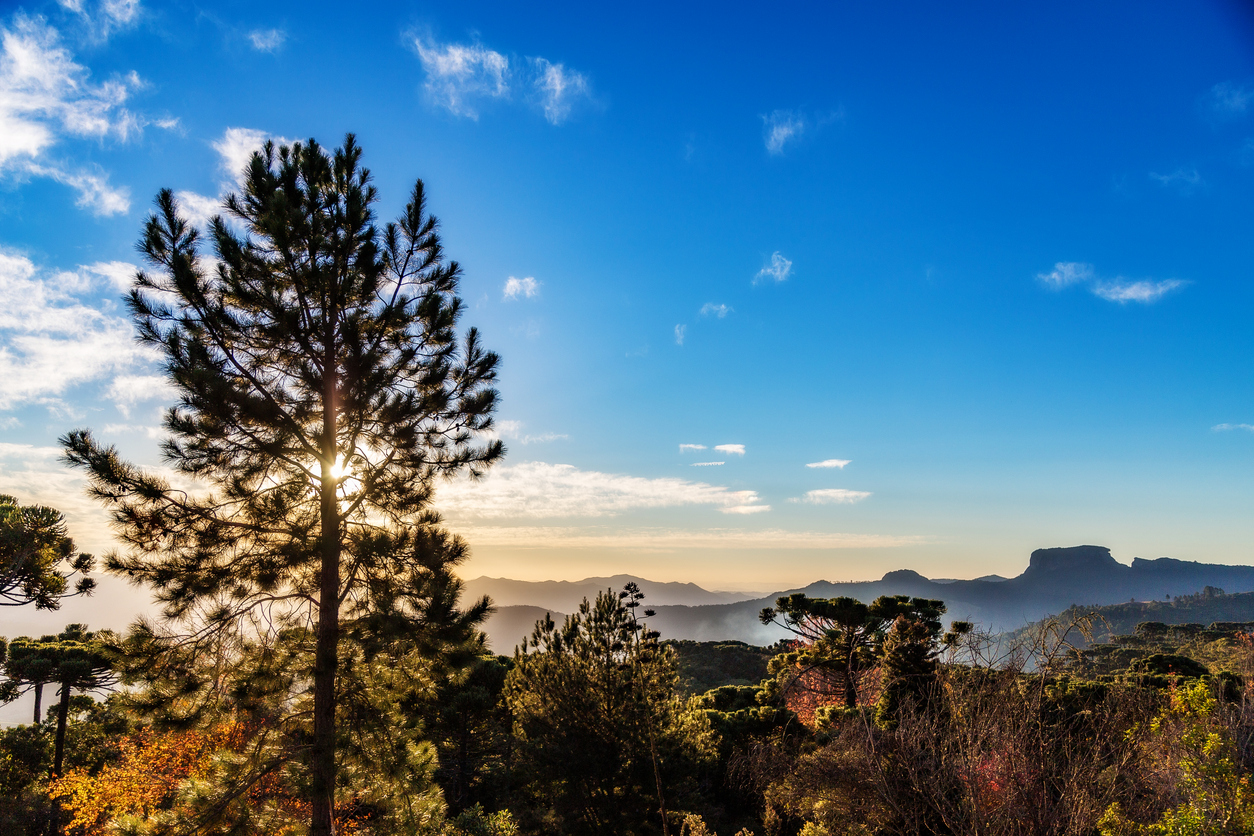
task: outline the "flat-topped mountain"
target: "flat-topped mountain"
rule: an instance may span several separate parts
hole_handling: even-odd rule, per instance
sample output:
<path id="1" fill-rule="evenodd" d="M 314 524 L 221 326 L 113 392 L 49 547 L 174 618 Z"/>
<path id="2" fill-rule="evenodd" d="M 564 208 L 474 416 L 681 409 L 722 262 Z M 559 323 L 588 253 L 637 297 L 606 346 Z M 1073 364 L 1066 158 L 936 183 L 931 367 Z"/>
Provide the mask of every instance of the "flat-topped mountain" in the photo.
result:
<path id="1" fill-rule="evenodd" d="M 912 570 L 889 571 L 878 581 L 843 583 L 819 581 L 804 587 L 741 600 L 718 600 L 717 596 L 735 593 L 711 593 L 693 584 L 659 584 L 624 575 L 573 582 L 529 583 L 484 579 L 467 582 L 468 593 L 490 595 L 501 610 L 486 628 L 497 652 L 509 653 L 530 627 L 517 633 L 521 615 L 506 612 L 513 606 L 526 604 L 560 613 L 572 612 L 585 595 L 590 598 L 605 588 L 619 589 L 627 580 L 636 580 L 645 592 L 647 604 L 658 611 L 651 625 L 669 639 L 734 640 L 766 645 L 786 635 L 780 628 L 761 626 L 757 617 L 763 607 L 773 605 L 777 598 L 795 591 L 822 598 L 846 596 L 869 602 L 881 595 L 900 594 L 945 600 L 949 619 L 970 619 L 996 631 L 1012 630 L 1074 605 L 1095 606 L 1132 601 L 1158 601 L 1196 593 L 1209 585 L 1233 593 L 1254 591 L 1254 567 L 1199 563 L 1168 558 L 1134 559 L 1130 566 L 1116 561 L 1106 546 L 1084 545 L 1034 550 L 1023 573 L 1010 579 L 994 576 L 971 580 L 931 580 Z M 494 588 L 508 593 L 499 598 Z"/>

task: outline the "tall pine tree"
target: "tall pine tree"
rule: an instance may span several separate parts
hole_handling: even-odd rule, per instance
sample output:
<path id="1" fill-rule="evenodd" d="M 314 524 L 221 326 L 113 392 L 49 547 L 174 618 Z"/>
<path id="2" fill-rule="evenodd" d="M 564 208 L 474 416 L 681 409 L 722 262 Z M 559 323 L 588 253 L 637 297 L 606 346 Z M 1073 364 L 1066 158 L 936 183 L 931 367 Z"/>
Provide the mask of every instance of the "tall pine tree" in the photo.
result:
<path id="1" fill-rule="evenodd" d="M 332 834 L 337 765 L 337 677 L 343 633 L 350 620 L 356 635 L 431 618 L 431 604 L 409 585 L 429 556 L 421 546 L 440 521 L 428 508 L 436 478 L 466 471 L 477 477 L 504 453 L 501 443 L 484 436 L 493 424 L 497 355 L 482 349 L 475 329 L 457 337 L 462 304 L 456 293 L 460 267 L 445 259 L 434 218 L 427 214 L 421 180 L 397 222 L 377 228 L 373 208 L 377 196 L 352 135 L 331 155 L 312 141 L 279 147 L 268 144 L 249 161 L 241 194 L 228 196 L 225 206 L 234 223 L 215 217 L 208 228 L 217 263 L 202 259 L 197 231 L 182 217 L 169 190 L 160 192 L 139 246 L 158 273 L 139 273 L 128 301 L 142 342 L 158 349 L 179 399 L 165 416 L 164 457 L 177 473 L 180 485 L 124 462 L 82 429 L 62 439 L 67 461 L 88 471 L 92 493 L 109 507 L 126 552 L 108 556 L 107 567 L 155 589 L 168 620 L 195 624 L 202 635 L 284 616 L 306 618 L 314 634 L 311 668 L 312 723 L 302 752 L 308 768 L 312 834 Z"/>

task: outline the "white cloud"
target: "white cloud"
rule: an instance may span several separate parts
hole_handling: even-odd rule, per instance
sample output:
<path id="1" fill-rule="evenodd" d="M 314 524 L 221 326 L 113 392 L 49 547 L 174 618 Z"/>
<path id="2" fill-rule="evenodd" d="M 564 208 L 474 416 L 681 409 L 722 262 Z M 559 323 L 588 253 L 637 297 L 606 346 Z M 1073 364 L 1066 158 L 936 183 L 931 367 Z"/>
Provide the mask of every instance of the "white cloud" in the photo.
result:
<path id="1" fill-rule="evenodd" d="M 566 434 L 550 432 L 535 434 L 527 434 L 523 432 L 523 422 L 515 420 L 504 420 L 496 422 L 496 432 L 486 434 L 491 438 L 506 438 L 517 441 L 522 444 L 543 443 L 560 440 L 565 440 L 570 437 Z"/>
<path id="2" fill-rule="evenodd" d="M 122 374 L 113 379 L 107 391 L 106 395 L 124 415 L 129 416 L 131 407 L 140 403 L 169 398 L 173 395 L 173 390 L 164 376 L 150 374 Z"/>
<path id="3" fill-rule="evenodd" d="M 84 266 L 80 269 L 105 279 L 117 292 L 127 292 L 131 289 L 134 278 L 138 270 L 137 265 L 128 262 L 113 261 L 109 262 L 97 262 L 93 264 Z"/>
<path id="4" fill-rule="evenodd" d="M 871 496 L 871 492 L 842 489 L 820 489 L 807 491 L 803 497 L 789 500 L 795 502 L 803 502 L 811 504 L 851 504 L 859 502 Z"/>
<path id="5" fill-rule="evenodd" d="M 806 129 L 806 122 L 803 116 L 790 110 L 775 110 L 771 114 L 762 116 L 764 127 L 764 137 L 765 147 L 771 155 L 782 155 L 786 144 L 800 137 Z"/>
<path id="6" fill-rule="evenodd" d="M 92 10 L 81 0 L 58 0 L 59 4 L 65 9 L 78 15 L 87 28 L 90 40 L 105 41 L 115 32 L 128 28 L 138 20 L 141 10 L 141 3 L 137 0 L 101 0 Z"/>
<path id="7" fill-rule="evenodd" d="M 128 319 L 103 312 L 84 297 L 106 290 L 110 296 L 116 291 L 114 267 L 95 265 L 49 275 L 41 273 L 30 260 L 21 255 L 0 251 L 0 297 L 6 300 L 0 308 L 0 409 L 11 409 L 21 404 L 55 399 L 72 386 L 133 372 L 151 362 L 152 354 L 135 343 L 133 327 Z"/>
<path id="8" fill-rule="evenodd" d="M 1244 423 L 1239 423 L 1235 424 L 1231 423 L 1220 423 L 1211 428 L 1214 431 L 1224 431 L 1241 430 L 1254 432 L 1254 424 Z"/>
<path id="9" fill-rule="evenodd" d="M 1246 85 L 1239 85 L 1232 82 L 1222 82 L 1213 86 L 1206 100 L 1212 112 L 1222 118 L 1237 118 L 1243 116 L 1254 102 L 1254 87 Z"/>
<path id="10" fill-rule="evenodd" d="M 677 324 L 674 329 L 675 339 L 676 345 L 683 346 L 686 333 L 686 325 L 681 324 Z"/>
<path id="11" fill-rule="evenodd" d="M 714 315 L 720 318 L 724 318 L 730 313 L 735 310 L 725 304 L 716 304 L 711 302 L 704 304 L 698 313 L 703 316 L 710 315 Z"/>
<path id="12" fill-rule="evenodd" d="M 509 61 L 506 56 L 479 44 L 438 44 L 427 38 L 414 38 L 413 44 L 427 77 L 426 90 L 436 102 L 456 115 L 478 119 L 476 100 L 505 98 L 509 93 Z"/>
<path id="13" fill-rule="evenodd" d="M 135 22 L 140 10 L 140 0 L 103 0 L 100 7 L 105 19 L 113 24 L 114 28 L 119 28 L 127 26 Z"/>
<path id="14" fill-rule="evenodd" d="M 692 464 L 691 466 L 700 467 L 723 466 L 726 463 L 722 461 L 713 461 L 709 462 L 697 462 Z"/>
<path id="15" fill-rule="evenodd" d="M 96 166 L 92 170 L 84 169 L 73 170 L 57 165 L 44 165 L 33 162 L 27 162 L 19 166 L 22 172 L 51 179 L 68 186 L 77 192 L 76 206 L 89 210 L 97 216 L 108 216 L 126 213 L 130 207 L 130 193 L 128 187 L 116 188 L 109 185 L 108 176 Z"/>
<path id="16" fill-rule="evenodd" d="M 767 505 L 741 505 L 723 509 L 723 513 L 742 515 L 746 515 L 771 511 L 771 506 Z"/>
<path id="17" fill-rule="evenodd" d="M 755 276 L 753 283 L 758 284 L 770 280 L 777 283 L 785 281 L 791 274 L 793 262 L 776 251 L 771 256 L 768 264 L 761 269 Z"/>
<path id="18" fill-rule="evenodd" d="M 842 469 L 849 464 L 851 460 L 829 459 L 823 461 L 805 464 L 807 468 L 829 468 Z"/>
<path id="19" fill-rule="evenodd" d="M 721 445 L 717 445 L 712 449 L 730 455 L 745 456 L 745 444 L 723 444 Z"/>
<path id="20" fill-rule="evenodd" d="M 492 468 L 479 482 L 464 478 L 449 482 L 438 488 L 436 506 L 451 517 L 461 518 L 558 517 L 596 517 L 613 516 L 625 511 L 690 506 L 709 506 L 727 513 L 745 513 L 741 509 L 761 505 L 756 491 L 739 490 L 671 477 L 649 478 L 581 470 L 571 465 L 526 462 Z"/>
<path id="21" fill-rule="evenodd" d="M 1105 300 L 1120 303 L 1134 302 L 1153 303 L 1172 291 L 1187 285 L 1187 281 L 1175 279 L 1130 281 L 1120 277 L 1112 280 L 1099 280 L 1092 265 L 1076 262 L 1058 262 L 1051 273 L 1037 274 L 1037 279 L 1051 289 L 1060 289 L 1074 284 L 1087 283 L 1093 294 Z"/>
<path id="22" fill-rule="evenodd" d="M 250 31 L 247 36 L 254 49 L 264 52 L 274 52 L 280 49 L 287 39 L 287 32 L 281 29 L 272 28 L 270 29 L 259 29 Z"/>
<path id="23" fill-rule="evenodd" d="M 510 300 L 515 300 L 521 297 L 526 298 L 535 298 L 539 293 L 540 284 L 532 277 L 525 277 L 520 279 L 510 275 L 505 284 L 503 290 L 503 299 Z"/>
<path id="24" fill-rule="evenodd" d="M 699 444 L 689 444 L 681 443 L 678 450 L 682 453 L 690 451 L 698 451 L 707 449 L 705 445 Z"/>
<path id="25" fill-rule="evenodd" d="M 163 430 L 161 426 L 143 425 L 119 424 L 108 424 L 103 428 L 103 432 L 110 435 L 129 434 L 141 434 L 152 440 L 161 438 L 163 434 Z"/>
<path id="26" fill-rule="evenodd" d="M 1093 293 L 1101 298 L 1118 303 L 1136 302 L 1146 304 L 1155 302 L 1170 292 L 1187 284 L 1181 280 L 1171 279 L 1159 281 L 1142 280 L 1138 281 L 1117 280 L 1094 285 Z"/>
<path id="27" fill-rule="evenodd" d="M 1043 284 L 1052 289 L 1061 289 L 1071 285 L 1092 280 L 1095 274 L 1092 264 L 1076 262 L 1060 262 L 1055 264 L 1054 269 L 1048 273 L 1040 273 L 1036 276 Z"/>
<path id="28" fill-rule="evenodd" d="M 559 63 L 553 63 L 543 58 L 532 58 L 531 61 L 536 73 L 534 84 L 546 119 L 553 125 L 559 125 L 568 118 L 575 102 L 582 99 L 590 99 L 590 85 L 586 76 Z"/>
<path id="29" fill-rule="evenodd" d="M 477 120 L 483 102 L 511 100 L 515 87 L 521 91 L 520 99 L 538 108 L 550 124 L 559 125 L 567 120 L 578 102 L 592 100 L 591 84 L 585 74 L 542 57 L 528 57 L 525 62 L 512 61 L 510 57 L 478 43 L 467 44 L 439 43 L 428 36 L 415 36 L 411 42 L 426 74 L 425 90 L 432 100 L 455 115 Z M 515 70 L 516 63 L 524 67 L 521 71 Z"/>
<path id="30" fill-rule="evenodd" d="M 1148 176 L 1165 188 L 1173 188 L 1185 194 L 1190 193 L 1206 183 L 1196 168 L 1181 168 L 1167 174 L 1152 172 Z"/>
<path id="31" fill-rule="evenodd" d="M 69 531 L 80 549 L 89 553 L 99 553 L 114 545 L 109 529 L 106 511 L 86 495 L 87 479 L 58 462 L 62 452 L 59 448 L 0 442 L 0 492 L 16 496 L 22 504 L 40 504 L 55 508 L 66 515 Z"/>
<path id="32" fill-rule="evenodd" d="M 175 193 L 175 198 L 182 216 L 195 226 L 204 232 L 208 227 L 208 223 L 214 215 L 223 214 L 221 198 L 210 197 L 191 191 L 182 190 Z"/>
<path id="33" fill-rule="evenodd" d="M 227 177 L 229 185 L 223 188 L 242 188 L 244 172 L 250 161 L 253 153 L 261 149 L 267 139 L 272 138 L 266 132 L 253 129 L 232 127 L 226 129 L 220 139 L 212 143 L 212 147 L 217 151 L 220 157 L 220 168 Z M 288 144 L 288 140 L 278 137 L 272 137 L 279 144 Z"/>
<path id="34" fill-rule="evenodd" d="M 928 536 L 833 533 L 776 529 L 748 530 L 736 528 L 680 529 L 644 528 L 613 528 L 582 525 L 578 527 L 552 526 L 471 526 L 459 526 L 458 531 L 472 546 L 492 546 L 537 549 L 568 548 L 616 548 L 644 550 L 703 548 L 784 549 L 840 549 L 893 548 L 929 543 Z"/>
<path id="35" fill-rule="evenodd" d="M 79 64 L 62 44 L 59 33 L 42 20 L 18 13 L 7 27 L 0 27 L 0 173 L 19 176 L 49 177 L 78 191 L 77 204 L 99 215 L 119 214 L 130 209 L 127 190 L 109 187 L 107 174 L 97 169 L 86 169 L 47 157 L 52 148 L 65 137 L 126 141 L 143 129 L 143 121 L 124 106 L 132 91 L 144 84 L 134 72 L 94 85 L 90 80 L 90 70 Z M 117 21 L 134 13 L 129 4 L 119 4 L 115 9 Z"/>

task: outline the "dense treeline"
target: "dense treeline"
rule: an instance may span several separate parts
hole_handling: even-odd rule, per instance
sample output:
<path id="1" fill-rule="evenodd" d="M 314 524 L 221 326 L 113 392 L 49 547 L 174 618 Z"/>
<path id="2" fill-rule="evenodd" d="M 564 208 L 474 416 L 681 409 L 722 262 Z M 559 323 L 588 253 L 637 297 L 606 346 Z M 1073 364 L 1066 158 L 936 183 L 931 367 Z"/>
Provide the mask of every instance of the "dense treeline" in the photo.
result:
<path id="1" fill-rule="evenodd" d="M 868 605 L 792 597 L 764 617 L 788 613 L 788 622 L 807 637 L 775 649 L 766 679 L 754 685 L 726 684 L 692 696 L 682 689 L 680 652 L 699 658 L 708 677 L 720 655 L 727 663 L 726 680 L 738 680 L 749 648 L 660 642 L 635 588 L 588 601 L 562 625 L 546 619 L 511 657 L 487 655 L 473 636 L 463 646 L 371 664 L 363 658 L 341 732 L 348 755 L 335 810 L 337 832 L 439 834 L 753 833 L 764 834 L 1234 834 L 1254 831 L 1254 801 L 1247 780 L 1254 763 L 1254 703 L 1244 686 L 1254 669 L 1253 624 L 1143 625 L 1134 633 L 1078 650 L 1069 640 L 1091 625 L 1053 623 L 1032 643 L 1011 647 L 962 625 L 940 630 L 941 601 L 889 597 Z M 227 658 L 180 659 L 176 648 L 155 649 L 138 635 L 91 634 L 76 625 L 60 636 L 11 642 L 11 649 L 76 644 L 75 652 L 109 660 L 107 676 L 123 678 L 130 687 L 85 696 L 98 682 L 49 679 L 67 707 L 63 768 L 56 768 L 57 717 L 7 729 L 0 738 L 0 824 L 11 834 L 44 833 L 52 820 L 69 833 L 303 832 L 302 764 L 285 754 L 274 723 L 301 687 L 286 658 L 262 646 L 219 648 Z M 30 651 L 20 650 L 5 667 L 10 697 L 29 682 Z M 179 680 L 223 675 L 213 702 Z"/>

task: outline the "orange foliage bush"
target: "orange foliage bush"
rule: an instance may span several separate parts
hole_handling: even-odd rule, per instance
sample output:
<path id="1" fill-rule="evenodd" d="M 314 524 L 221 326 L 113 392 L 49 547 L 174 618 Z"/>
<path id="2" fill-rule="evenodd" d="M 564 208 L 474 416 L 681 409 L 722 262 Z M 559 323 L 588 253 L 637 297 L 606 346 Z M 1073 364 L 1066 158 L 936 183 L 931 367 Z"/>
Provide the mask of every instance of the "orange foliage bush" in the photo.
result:
<path id="1" fill-rule="evenodd" d="M 243 723 L 225 723 L 210 730 L 158 733 L 146 729 L 119 742 L 120 758 L 92 776 L 81 770 L 71 770 L 50 785 L 50 796 L 61 799 L 62 808 L 70 815 L 67 832 L 89 836 L 106 836 L 111 819 L 125 815 L 147 818 L 155 811 L 172 805 L 180 786 L 186 781 L 208 775 L 214 753 L 225 750 L 241 752 L 255 731 Z M 271 773 L 250 788 L 251 799 L 275 801 L 296 820 L 309 819 L 309 804 L 293 797 L 286 791 L 279 776 Z M 360 822 L 355 814 L 355 805 L 351 803 L 336 812 L 337 832 L 349 836 L 360 832 Z"/>
<path id="2" fill-rule="evenodd" d="M 783 700 L 785 707 L 794 712 L 802 723 L 811 729 L 815 728 L 817 710 L 824 707 L 845 705 L 844 688 L 838 677 L 817 668 L 798 670 L 783 690 Z M 857 684 L 857 700 L 859 706 L 874 705 L 879 698 L 882 687 L 880 670 L 875 668 L 863 672 Z"/>
<path id="3" fill-rule="evenodd" d="M 213 752 L 233 742 L 240 730 L 231 725 L 219 727 L 208 733 L 193 731 L 157 734 L 147 729 L 119 741 L 119 760 L 105 767 L 94 777 L 81 770 L 72 770 L 50 784 L 50 795 L 62 799 L 62 807 L 71 815 L 68 829 L 91 836 L 104 836 L 109 820 L 118 815 L 129 814 L 144 817 L 171 801 L 178 788 L 185 780 L 202 774 L 208 766 Z"/>

